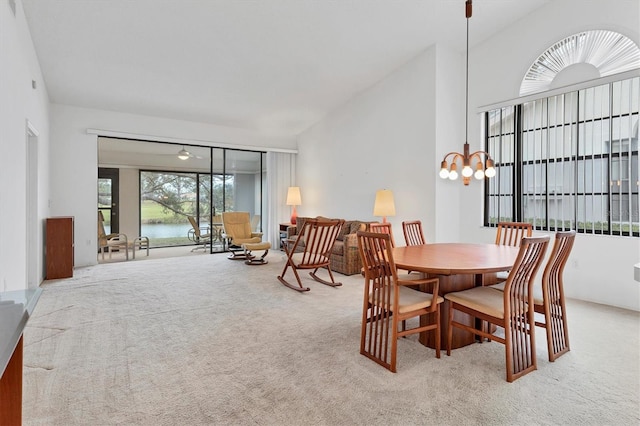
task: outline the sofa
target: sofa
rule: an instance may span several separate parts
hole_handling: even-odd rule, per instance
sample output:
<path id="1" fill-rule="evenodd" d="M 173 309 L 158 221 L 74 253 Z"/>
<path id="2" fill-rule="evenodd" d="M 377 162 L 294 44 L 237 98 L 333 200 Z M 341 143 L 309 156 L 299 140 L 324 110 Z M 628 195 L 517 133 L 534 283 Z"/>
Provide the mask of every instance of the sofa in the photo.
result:
<path id="1" fill-rule="evenodd" d="M 371 222 L 367 222 L 356 220 L 347 220 L 336 240 L 330 258 L 330 267 L 333 272 L 337 272 L 346 275 L 353 275 L 361 272 L 362 264 L 359 253 L 356 232 L 359 230 L 368 230 Z M 298 217 L 295 225 L 290 225 L 287 229 L 287 238 L 290 242 L 295 240 L 299 232 L 303 227 L 305 222 L 310 217 Z M 317 219 L 326 219 L 318 215 Z M 298 251 L 302 250 L 299 244 Z M 294 246 L 291 243 L 289 247 Z"/>

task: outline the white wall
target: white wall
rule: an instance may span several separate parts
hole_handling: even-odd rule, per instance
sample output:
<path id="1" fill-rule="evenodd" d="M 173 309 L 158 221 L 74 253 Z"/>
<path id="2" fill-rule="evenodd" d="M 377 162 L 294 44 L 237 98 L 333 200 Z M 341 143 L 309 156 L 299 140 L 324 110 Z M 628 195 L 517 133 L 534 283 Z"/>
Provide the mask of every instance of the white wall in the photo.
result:
<path id="1" fill-rule="evenodd" d="M 496 230 L 483 227 L 483 188 L 475 181 L 465 188 L 460 181 L 442 181 L 437 176 L 440 161 L 448 151 L 461 151 L 464 139 L 464 52 L 456 53 L 442 46 L 429 48 L 420 56 L 330 114 L 320 123 L 300 136 L 297 171 L 305 202 L 299 209 L 300 215 L 322 215 L 371 220 L 375 189 L 391 188 L 396 195 L 397 216 L 389 219 L 398 234 L 403 220 L 420 219 L 426 226 L 427 239 L 431 241 L 462 241 L 493 242 Z M 553 43 L 579 31 L 590 29 L 611 29 L 626 35 L 637 43 L 640 24 L 639 1 L 600 1 L 556 0 L 531 14 L 500 34 L 472 49 L 470 56 L 470 120 L 469 141 L 472 152 L 482 147 L 478 107 L 517 97 L 522 77 L 533 61 Z M 567 296 L 636 310 L 640 310 L 640 286 L 633 279 L 633 265 L 640 260 L 640 242 L 638 238 L 620 238 L 579 234 L 565 274 L 565 285 Z M 476 15 L 472 19 L 492 19 Z"/>
<path id="2" fill-rule="evenodd" d="M 27 288 L 27 268 L 36 268 L 38 277 L 44 277 L 42 248 L 37 259 L 27 258 L 26 253 L 27 230 L 26 225 L 26 178 L 27 174 L 26 127 L 27 120 L 39 131 L 38 143 L 38 202 L 37 213 L 39 224 L 37 241 L 43 242 L 44 218 L 49 215 L 48 205 L 49 191 L 48 181 L 49 175 L 49 137 L 48 96 L 20 2 L 17 2 L 16 15 L 11 11 L 8 0 L 0 3 L 0 149 L 2 153 L 0 157 L 0 292 Z M 32 89 L 32 80 L 36 81 L 36 88 Z"/>
<path id="3" fill-rule="evenodd" d="M 451 120 L 442 118 L 441 113 L 436 107 L 437 92 L 447 88 L 437 87 L 436 81 L 443 86 L 449 82 L 437 80 L 436 57 L 441 53 L 433 47 L 329 115 L 322 122 L 300 136 L 296 181 L 301 188 L 303 203 L 298 209 L 299 216 L 319 215 L 364 220 L 381 220 L 373 215 L 375 192 L 379 189 L 391 189 L 394 194 L 397 216 L 386 218 L 400 231 L 402 220 L 421 219 L 428 239 L 434 238 L 436 221 L 435 215 L 437 166 L 436 138 L 441 127 L 446 127 L 440 134 L 454 134 L 453 141 L 459 141 L 462 137 L 459 129 L 449 127 Z"/>
<path id="4" fill-rule="evenodd" d="M 138 135 L 143 139 L 148 137 L 167 138 L 173 138 L 206 146 L 215 146 L 222 144 L 242 148 L 260 147 L 278 149 L 295 149 L 295 141 L 269 138 L 244 130 L 213 125 L 129 114 L 107 111 L 52 104 L 51 109 L 51 215 L 71 215 L 75 217 L 75 267 L 97 264 L 97 228 L 96 217 L 97 195 L 97 135 L 87 133 L 87 129 L 99 129 Z"/>

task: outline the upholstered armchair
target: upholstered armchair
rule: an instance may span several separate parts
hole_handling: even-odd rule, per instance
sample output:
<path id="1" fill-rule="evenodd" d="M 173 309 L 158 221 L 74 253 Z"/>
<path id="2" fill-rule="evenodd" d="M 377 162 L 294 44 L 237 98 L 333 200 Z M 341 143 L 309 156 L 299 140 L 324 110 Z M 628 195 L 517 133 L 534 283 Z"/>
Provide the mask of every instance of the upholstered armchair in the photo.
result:
<path id="1" fill-rule="evenodd" d="M 252 232 L 251 223 L 249 212 L 222 212 L 222 220 L 224 231 L 223 237 L 228 241 L 228 248 L 231 253 L 229 258 L 234 260 L 247 259 L 247 254 L 242 244 L 252 244 L 261 243 L 263 234 L 260 232 Z"/>

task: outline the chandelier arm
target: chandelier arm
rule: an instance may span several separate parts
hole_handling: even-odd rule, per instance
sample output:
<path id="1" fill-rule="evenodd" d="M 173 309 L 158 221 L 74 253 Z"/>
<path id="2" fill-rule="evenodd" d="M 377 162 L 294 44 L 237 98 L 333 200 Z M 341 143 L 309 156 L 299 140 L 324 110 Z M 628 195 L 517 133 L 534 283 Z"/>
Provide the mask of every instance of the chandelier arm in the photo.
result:
<path id="1" fill-rule="evenodd" d="M 446 159 L 453 155 L 454 157 L 452 161 L 453 162 L 457 161 L 458 158 L 462 158 L 465 157 L 461 154 L 457 152 L 449 152 L 443 157 L 443 161 L 444 161 L 448 160 Z"/>
<path id="2" fill-rule="evenodd" d="M 487 158 L 492 158 L 490 154 L 488 152 L 480 150 L 479 150 L 477 151 L 476 151 L 470 155 L 470 158 L 475 156 L 480 157 L 480 154 L 484 154 Z"/>

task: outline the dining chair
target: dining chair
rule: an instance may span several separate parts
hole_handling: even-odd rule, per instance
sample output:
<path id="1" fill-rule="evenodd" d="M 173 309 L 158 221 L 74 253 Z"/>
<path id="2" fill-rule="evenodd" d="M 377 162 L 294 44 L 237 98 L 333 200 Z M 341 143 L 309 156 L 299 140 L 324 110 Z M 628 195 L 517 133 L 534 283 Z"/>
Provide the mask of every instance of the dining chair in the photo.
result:
<path id="1" fill-rule="evenodd" d="M 383 233 L 389 235 L 389 241 L 391 245 L 391 248 L 395 247 L 395 241 L 393 235 L 392 227 L 391 223 L 387 222 L 379 223 L 380 222 L 370 223 L 369 228 L 370 232 L 379 233 Z M 404 271 L 398 274 L 400 280 L 411 280 L 415 282 L 412 284 L 418 285 L 423 284 L 419 281 L 423 279 L 423 274 L 415 272 L 409 271 Z"/>
<path id="2" fill-rule="evenodd" d="M 428 279 L 429 289 L 425 286 L 422 291 L 412 289 L 406 286 L 414 282 L 399 280 L 394 261 L 390 234 L 357 231 L 358 247 L 364 266 L 365 284 L 361 328 L 360 353 L 393 372 L 396 372 L 397 347 L 398 338 L 417 333 L 435 332 L 435 344 L 436 357 L 440 359 L 440 305 L 445 300 L 438 295 L 439 287 L 439 278 Z M 414 317 L 421 317 L 419 325 L 413 328 L 398 330 L 398 326 L 401 322 Z"/>
<path id="3" fill-rule="evenodd" d="M 507 245 L 516 247 L 519 246 L 523 237 L 531 237 L 532 235 L 533 227 L 531 223 L 523 222 L 499 222 L 497 225 L 496 237 L 495 244 L 502 245 Z"/>
<path id="4" fill-rule="evenodd" d="M 576 230 L 556 233 L 554 246 L 544 271 L 542 281 L 542 300 L 534 295 L 534 305 L 535 311 L 544 315 L 544 322 L 536 322 L 537 326 L 544 327 L 546 330 L 549 361 L 554 362 L 557 358 L 570 350 L 563 282 L 563 272 L 575 241 Z"/>
<path id="5" fill-rule="evenodd" d="M 334 287 L 341 286 L 341 282 L 335 282 L 330 266 L 330 259 L 333 247 L 345 221 L 341 219 L 316 219 L 306 220 L 294 243 L 290 247 L 287 243 L 283 247 L 287 255 L 287 259 L 281 275 L 277 277 L 280 282 L 291 289 L 302 292 L 309 291 L 310 287 L 303 287 L 297 269 L 312 269 L 310 276 L 315 280 L 323 284 Z M 289 283 L 284 277 L 289 267 L 293 270 L 298 286 Z M 330 281 L 320 278 L 317 273 L 320 268 L 326 268 Z"/>
<path id="6" fill-rule="evenodd" d="M 557 358 L 570 350 L 563 282 L 563 273 L 575 240 L 576 231 L 566 231 L 556 233 L 553 248 L 547 262 L 542 277 L 541 286 L 534 286 L 534 312 L 544 315 L 544 321 L 536 321 L 536 326 L 545 328 L 546 333 L 549 362 L 554 362 Z M 504 282 L 490 287 L 497 290 L 504 291 Z"/>
<path id="7" fill-rule="evenodd" d="M 413 221 L 403 221 L 402 223 L 405 242 L 407 246 L 417 245 L 421 245 L 426 244 L 426 240 L 423 233 L 422 224 L 420 220 Z"/>
<path id="8" fill-rule="evenodd" d="M 390 236 L 390 241 L 391 247 L 395 247 L 395 241 L 393 236 L 392 227 L 391 223 L 387 222 L 374 222 L 369 225 L 369 231 L 376 233 L 382 233 L 386 234 Z"/>
<path id="9" fill-rule="evenodd" d="M 497 226 L 495 245 L 506 245 L 515 247 L 519 246 L 523 237 L 531 237 L 532 235 L 533 227 L 531 223 L 523 222 L 499 222 Z M 496 275 L 496 282 L 499 283 L 506 281 L 509 271 L 499 272 Z"/>
<path id="10" fill-rule="evenodd" d="M 447 342 L 447 355 L 451 354 L 452 328 L 456 327 L 505 345 L 506 380 L 512 382 L 537 368 L 535 344 L 535 326 L 533 292 L 533 287 L 535 276 L 543 260 L 549 241 L 549 235 L 538 237 L 523 237 L 518 255 L 506 282 L 503 293 L 489 287 L 480 286 L 457 292 L 452 292 L 445 295 L 449 307 Z M 500 327 L 504 328 L 504 337 L 493 334 L 482 327 L 478 328 L 454 321 L 454 311 L 463 312 L 475 318 Z"/>

